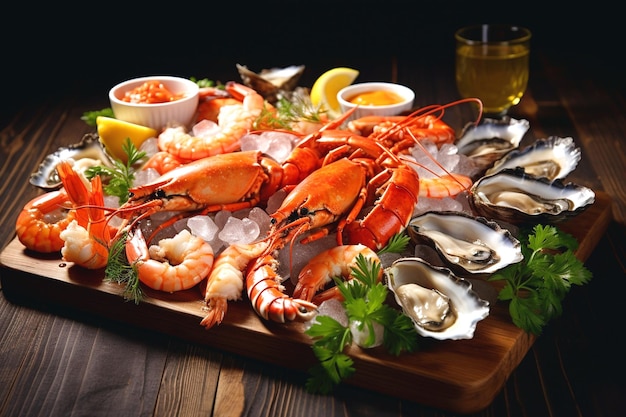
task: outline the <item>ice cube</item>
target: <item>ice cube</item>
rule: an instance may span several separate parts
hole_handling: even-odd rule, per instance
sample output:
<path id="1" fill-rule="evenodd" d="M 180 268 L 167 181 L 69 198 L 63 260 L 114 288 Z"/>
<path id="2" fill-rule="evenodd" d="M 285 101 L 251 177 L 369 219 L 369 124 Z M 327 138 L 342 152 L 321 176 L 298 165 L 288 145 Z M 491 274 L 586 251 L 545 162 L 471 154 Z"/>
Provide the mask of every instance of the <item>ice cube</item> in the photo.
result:
<path id="1" fill-rule="evenodd" d="M 146 158 L 148 158 L 160 151 L 157 138 L 150 138 L 144 141 L 143 141 L 141 145 L 140 146 L 139 151 L 147 153 L 146 154 Z"/>
<path id="2" fill-rule="evenodd" d="M 306 330 L 316 321 L 316 317 L 321 315 L 331 317 L 345 327 L 348 327 L 348 318 L 343 303 L 336 299 L 330 299 L 321 303 L 318 308 L 318 312 L 316 316 L 312 319 L 304 323 Z"/>
<path id="3" fill-rule="evenodd" d="M 219 229 L 222 229 L 228 220 L 232 215 L 233 214 L 229 211 L 225 210 L 219 210 L 215 215 L 214 220 Z"/>
<path id="4" fill-rule="evenodd" d="M 199 122 L 193 126 L 192 130 L 192 134 L 197 137 L 202 138 L 207 138 L 215 135 L 221 131 L 220 127 L 214 122 L 207 119 L 204 119 Z"/>
<path id="5" fill-rule="evenodd" d="M 279 190 L 271 196 L 268 200 L 267 206 L 266 208 L 266 212 L 270 214 L 275 213 L 280 207 L 287 194 L 283 189 Z"/>
<path id="6" fill-rule="evenodd" d="M 295 135 L 283 132 L 264 132 L 263 135 L 267 140 L 269 145 L 266 154 L 268 155 L 280 163 L 284 162 L 291 153 L 293 148 L 294 139 Z"/>
<path id="7" fill-rule="evenodd" d="M 153 168 L 148 168 L 146 169 L 139 170 L 134 173 L 135 177 L 133 181 L 133 186 L 135 187 L 147 184 L 153 181 L 161 175 Z"/>
<path id="8" fill-rule="evenodd" d="M 266 235 L 269 229 L 270 225 L 270 218 L 268 214 L 262 209 L 258 207 L 253 207 L 250 211 L 248 216 L 250 220 L 254 221 L 259 227 L 259 235 L 262 236 Z"/>
<path id="9" fill-rule="evenodd" d="M 259 226 L 254 222 L 247 218 L 243 219 L 239 219 L 235 217 L 229 217 L 226 223 L 217 236 L 227 244 L 245 244 L 253 242 L 259 235 Z"/>
<path id="10" fill-rule="evenodd" d="M 243 151 L 259 150 L 264 153 L 266 153 L 270 146 L 269 142 L 262 137 L 261 135 L 257 134 L 246 134 L 240 139 L 241 149 Z"/>
<path id="11" fill-rule="evenodd" d="M 214 240 L 219 229 L 211 217 L 206 215 L 199 215 L 191 217 L 187 221 L 187 225 L 191 231 L 193 235 L 200 237 L 207 242 L 210 242 Z"/>

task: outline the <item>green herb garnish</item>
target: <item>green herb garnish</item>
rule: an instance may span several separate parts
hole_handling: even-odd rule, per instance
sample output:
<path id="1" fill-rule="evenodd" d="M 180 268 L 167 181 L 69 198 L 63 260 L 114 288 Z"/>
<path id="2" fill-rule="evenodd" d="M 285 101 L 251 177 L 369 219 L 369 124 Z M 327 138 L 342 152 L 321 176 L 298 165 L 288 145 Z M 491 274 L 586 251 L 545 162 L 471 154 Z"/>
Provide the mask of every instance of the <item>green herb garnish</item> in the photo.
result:
<path id="1" fill-rule="evenodd" d="M 90 126 L 97 126 L 96 119 L 100 116 L 114 118 L 114 114 L 112 108 L 106 108 L 96 111 L 92 111 L 84 112 L 80 119 L 82 120 Z"/>
<path id="2" fill-rule="evenodd" d="M 135 267 L 129 264 L 126 254 L 125 247 L 127 240 L 127 232 L 123 232 L 120 237 L 113 242 L 109 250 L 108 261 L 105 270 L 105 281 L 126 285 L 122 296 L 127 300 L 131 300 L 138 304 L 143 298 L 143 294 L 138 277 L 138 273 Z"/>
<path id="3" fill-rule="evenodd" d="M 490 281 L 505 280 L 506 284 L 500 291 L 498 295 L 499 300 L 510 301 L 509 312 L 515 325 L 527 332 L 539 335 L 544 327 L 549 321 L 562 313 L 562 301 L 573 285 L 582 285 L 588 282 L 592 277 L 591 272 L 585 268 L 582 262 L 576 258 L 574 251 L 578 248 L 578 243 L 574 237 L 557 229 L 553 226 L 536 225 L 527 237 L 520 239 L 524 259 L 519 263 L 511 265 L 499 271 L 490 277 Z"/>
<path id="4" fill-rule="evenodd" d="M 135 178 L 133 166 L 147 155 L 142 151 L 138 151 L 136 147 L 129 138 L 126 138 L 122 148 L 128 157 L 125 164 L 118 160 L 113 160 L 114 167 L 100 166 L 89 167 L 84 173 L 89 180 L 97 175 L 103 177 L 104 189 L 105 193 L 111 196 L 118 196 L 121 205 L 127 201 L 129 196 L 129 191 Z"/>
<path id="5" fill-rule="evenodd" d="M 317 123 L 321 122 L 321 113 L 318 109 L 314 108 L 310 102 L 298 96 L 290 100 L 283 97 L 278 100 L 275 105 L 275 110 L 264 107 L 260 115 L 255 121 L 253 125 L 253 129 L 270 129 L 268 128 L 278 129 L 293 130 L 293 124 L 300 122 L 306 122 Z"/>
<path id="6" fill-rule="evenodd" d="M 410 237 L 404 233 L 395 233 L 389 241 L 386 246 L 381 249 L 378 253 L 378 255 L 385 253 L 400 253 L 404 252 L 410 241 Z"/>
<path id="7" fill-rule="evenodd" d="M 214 87 L 220 89 L 225 89 L 225 85 L 221 83 L 210 80 L 207 78 L 202 79 L 198 79 L 194 77 L 190 77 L 190 80 L 194 82 L 201 88 L 210 87 Z"/>
<path id="8" fill-rule="evenodd" d="M 353 280 L 345 281 L 339 278 L 333 278 L 344 299 L 343 303 L 350 323 L 357 323 L 358 330 L 369 329 L 369 335 L 365 345 L 372 345 L 375 337 L 373 329 L 374 323 L 384 326 L 383 346 L 391 353 L 397 356 L 404 351 L 411 352 L 417 349 L 417 334 L 410 318 L 385 303 L 388 292 L 387 286 L 378 280 L 381 266 L 379 262 L 370 260 L 359 254 L 356 259 L 356 266 L 352 270 Z M 310 369 L 310 376 L 305 386 L 309 392 L 327 394 L 340 382 L 354 374 L 355 370 L 353 361 L 343 350 L 352 343 L 353 337 L 349 326 L 345 327 L 329 316 L 317 316 L 315 321 L 305 333 L 315 340 L 311 348 L 319 362 Z"/>

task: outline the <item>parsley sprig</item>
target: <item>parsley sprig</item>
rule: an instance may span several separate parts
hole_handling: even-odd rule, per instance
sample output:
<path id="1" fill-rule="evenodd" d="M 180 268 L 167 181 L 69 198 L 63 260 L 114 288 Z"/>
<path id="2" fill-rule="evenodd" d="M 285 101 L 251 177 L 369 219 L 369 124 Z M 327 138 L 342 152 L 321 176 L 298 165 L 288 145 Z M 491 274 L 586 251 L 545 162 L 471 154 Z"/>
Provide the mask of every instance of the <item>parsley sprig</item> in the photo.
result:
<path id="1" fill-rule="evenodd" d="M 129 191 L 135 178 L 133 166 L 147 155 L 144 151 L 139 151 L 129 138 L 126 138 L 122 148 L 128 157 L 126 164 L 118 160 L 113 160 L 114 167 L 112 168 L 105 166 L 97 166 L 89 167 L 84 173 L 89 180 L 97 175 L 103 177 L 103 183 L 105 183 L 104 190 L 107 195 L 117 196 L 121 204 L 127 201 L 129 196 Z"/>
<path id="2" fill-rule="evenodd" d="M 359 330 L 367 329 L 369 333 L 363 346 L 372 346 L 375 341 L 374 324 L 378 323 L 384 327 L 383 345 L 388 352 L 397 356 L 404 352 L 412 352 L 418 348 L 417 336 L 412 321 L 400 311 L 385 303 L 388 293 L 387 287 L 378 280 L 381 266 L 379 262 L 370 260 L 359 254 L 356 259 L 356 266 L 351 269 L 353 280 L 345 281 L 339 278 L 333 278 L 344 299 L 343 304 L 345 308 L 349 323 L 355 323 Z M 310 369 L 310 376 L 305 386 L 309 392 L 327 394 L 339 383 L 355 373 L 354 362 L 344 351 L 354 340 L 349 324 L 346 328 L 334 318 L 318 315 L 310 328 L 304 332 L 313 339 L 312 350 L 319 362 Z M 395 239 L 396 245 L 401 240 Z"/>
<path id="3" fill-rule="evenodd" d="M 521 239 L 523 259 L 520 263 L 514 264 L 502 269 L 490 277 L 490 281 L 505 280 L 505 285 L 500 291 L 498 295 L 499 300 L 509 301 L 509 312 L 515 325 L 528 332 L 539 335 L 548 322 L 562 313 L 562 301 L 573 285 L 582 285 L 586 283 L 592 278 L 592 274 L 574 254 L 579 244 L 574 237 L 549 225 L 545 226 L 540 224 L 534 226 L 531 233 L 523 235 Z"/>

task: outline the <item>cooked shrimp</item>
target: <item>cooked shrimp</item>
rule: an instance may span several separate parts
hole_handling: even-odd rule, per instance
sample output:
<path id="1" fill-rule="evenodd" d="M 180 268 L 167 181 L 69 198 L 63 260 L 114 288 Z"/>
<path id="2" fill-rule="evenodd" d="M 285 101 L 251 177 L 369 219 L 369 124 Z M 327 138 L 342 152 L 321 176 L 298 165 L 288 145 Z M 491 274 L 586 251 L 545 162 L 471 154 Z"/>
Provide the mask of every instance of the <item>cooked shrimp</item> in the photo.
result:
<path id="1" fill-rule="evenodd" d="M 227 310 L 227 301 L 238 300 L 242 299 L 243 285 L 243 272 L 251 260 L 259 256 L 268 246 L 268 241 L 258 241 L 260 242 L 249 244 L 232 244 L 221 253 L 216 259 L 212 270 L 209 276 L 205 292 L 205 301 L 207 305 L 208 312 L 204 319 L 201 321 L 201 325 L 208 329 L 222 322 Z"/>
<path id="2" fill-rule="evenodd" d="M 413 145 L 415 140 L 429 140 L 440 146 L 446 143 L 454 143 L 456 136 L 454 129 L 439 118 L 433 115 L 426 115 L 417 117 L 407 116 L 366 116 L 349 122 L 348 128 L 352 131 L 362 135 L 380 139 L 384 139 L 391 142 L 389 145 L 393 149 L 405 149 Z"/>
<path id="3" fill-rule="evenodd" d="M 65 190 L 58 190 L 49 192 L 34 198 L 26 204 L 16 220 L 16 232 L 19 240 L 27 249 L 43 253 L 59 252 L 65 243 L 60 237 L 60 233 L 67 228 L 70 223 L 75 217 L 75 211 L 68 209 L 71 203 Z"/>
<path id="4" fill-rule="evenodd" d="M 361 244 L 347 245 L 337 246 L 323 251 L 311 259 L 307 265 L 300 272 L 296 286 L 293 293 L 293 297 L 310 301 L 318 305 L 322 302 L 329 299 L 341 297 L 338 288 L 334 286 L 316 295 L 317 291 L 323 288 L 332 281 L 334 277 L 342 277 L 349 280 L 351 274 L 352 268 L 356 266 L 356 258 L 360 254 L 370 261 L 380 262 L 379 258 L 373 250 L 366 246 Z M 382 278 L 382 269 L 378 278 Z"/>
<path id="5" fill-rule="evenodd" d="M 467 190 L 471 187 L 473 182 L 472 179 L 465 175 L 453 173 L 451 173 L 438 177 L 424 178 L 420 177 L 419 197 L 436 198 L 454 197 L 460 193 Z"/>
<path id="6" fill-rule="evenodd" d="M 117 231 L 108 221 L 105 214 L 104 193 L 100 176 L 96 176 L 86 186 L 84 176 L 75 171 L 69 162 L 63 161 L 56 167 L 76 214 L 76 220 L 72 221 L 65 230 L 60 233 L 60 238 L 65 242 L 61 252 L 64 260 L 89 269 L 105 268 L 108 260 L 108 249 L 111 239 Z"/>
<path id="7" fill-rule="evenodd" d="M 264 103 L 264 98 L 254 90 L 243 85 L 230 81 L 225 88 L 235 97 L 241 99 L 241 103 L 224 105 L 220 108 L 215 133 L 206 137 L 195 137 L 185 132 L 185 128 L 179 126 L 166 128 L 159 136 L 158 145 L 160 149 L 183 159 L 190 160 L 195 160 L 218 154 L 233 152 L 240 149 L 240 140 L 252 127 L 254 122 L 260 115 L 263 109 Z"/>
<path id="8" fill-rule="evenodd" d="M 79 225 L 77 221 L 73 220 L 66 229 L 61 232 L 60 236 L 64 243 L 64 245 L 61 249 L 63 260 L 74 263 L 88 269 L 97 269 L 106 267 L 108 260 L 108 248 L 103 242 L 95 240 L 87 229 Z"/>
<path id="9" fill-rule="evenodd" d="M 183 230 L 173 237 L 160 240 L 158 244 L 148 247 L 141 231 L 138 227 L 129 235 L 131 236 L 125 247 L 129 263 L 136 266 L 139 280 L 147 286 L 153 289 L 168 292 L 175 292 L 191 288 L 207 277 L 212 268 L 214 256 L 212 246 L 199 237 L 193 236 L 187 229 Z"/>
<path id="10" fill-rule="evenodd" d="M 151 156 L 147 162 L 142 166 L 142 169 L 154 169 L 160 176 L 170 171 L 183 165 L 185 161 L 169 153 L 164 151 L 160 151 Z"/>

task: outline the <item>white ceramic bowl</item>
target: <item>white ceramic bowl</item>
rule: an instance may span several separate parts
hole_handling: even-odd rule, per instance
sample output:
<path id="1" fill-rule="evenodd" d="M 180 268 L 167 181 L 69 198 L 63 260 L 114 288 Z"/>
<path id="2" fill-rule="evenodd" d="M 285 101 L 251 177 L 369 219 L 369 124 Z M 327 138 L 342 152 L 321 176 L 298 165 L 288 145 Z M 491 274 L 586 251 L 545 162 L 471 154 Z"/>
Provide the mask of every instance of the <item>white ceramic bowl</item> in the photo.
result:
<path id="1" fill-rule="evenodd" d="M 112 110 L 116 118 L 129 122 L 153 128 L 160 131 L 169 124 L 178 124 L 189 127 L 195 116 L 199 100 L 199 88 L 196 83 L 188 79 L 170 76 L 147 76 L 128 80 L 114 86 L 109 92 L 109 98 Z M 174 94 L 183 94 L 182 98 L 172 101 L 160 103 L 132 103 L 123 101 L 126 92 L 130 91 L 148 81 L 159 80 L 167 90 Z"/>
<path id="2" fill-rule="evenodd" d="M 348 101 L 360 94 L 376 91 L 388 91 L 398 95 L 403 99 L 399 103 L 384 105 L 359 105 L 352 115 L 350 119 L 354 119 L 366 116 L 374 115 L 381 116 L 393 116 L 412 109 L 415 96 L 414 91 L 405 86 L 393 83 L 383 82 L 369 82 L 363 83 L 353 84 L 342 89 L 338 93 L 337 98 L 341 108 L 342 114 L 356 107 L 358 105 Z"/>

